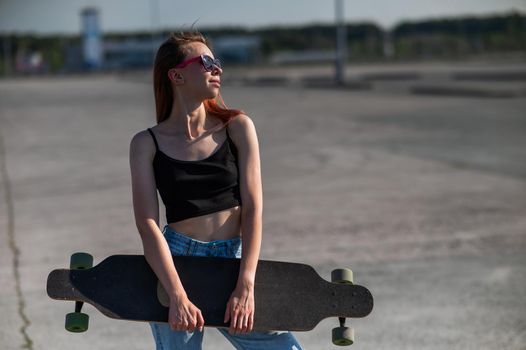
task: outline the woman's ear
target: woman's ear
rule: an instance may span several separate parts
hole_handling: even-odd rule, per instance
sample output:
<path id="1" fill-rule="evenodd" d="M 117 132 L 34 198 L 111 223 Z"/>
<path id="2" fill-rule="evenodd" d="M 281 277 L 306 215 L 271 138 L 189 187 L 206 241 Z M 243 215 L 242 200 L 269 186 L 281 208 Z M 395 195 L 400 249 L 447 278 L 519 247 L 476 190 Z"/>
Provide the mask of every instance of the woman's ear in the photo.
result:
<path id="1" fill-rule="evenodd" d="M 179 72 L 175 69 L 170 69 L 168 72 L 168 77 L 172 83 L 177 84 L 175 85 L 180 85 L 184 83 L 184 78 L 181 74 L 180 72 Z"/>

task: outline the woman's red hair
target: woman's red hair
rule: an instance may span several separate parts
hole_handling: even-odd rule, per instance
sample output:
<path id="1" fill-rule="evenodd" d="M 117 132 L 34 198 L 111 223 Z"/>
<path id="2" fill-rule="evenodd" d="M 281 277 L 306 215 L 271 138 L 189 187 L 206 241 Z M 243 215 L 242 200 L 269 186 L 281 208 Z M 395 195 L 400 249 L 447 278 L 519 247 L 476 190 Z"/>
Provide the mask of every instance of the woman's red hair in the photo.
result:
<path id="1" fill-rule="evenodd" d="M 153 76 L 154 80 L 154 92 L 156 108 L 156 118 L 158 123 L 168 119 L 174 103 L 172 86 L 168 76 L 168 71 L 176 65 L 184 60 L 186 55 L 185 46 L 190 43 L 195 42 L 200 42 L 208 46 L 208 42 L 202 34 L 198 32 L 181 32 L 176 34 L 172 34 L 158 49 L 155 59 Z M 209 99 L 204 101 L 204 105 L 205 109 L 208 113 L 217 117 L 226 122 L 243 112 L 240 110 L 227 108 L 220 95 L 218 95 L 221 105 L 214 99 Z"/>

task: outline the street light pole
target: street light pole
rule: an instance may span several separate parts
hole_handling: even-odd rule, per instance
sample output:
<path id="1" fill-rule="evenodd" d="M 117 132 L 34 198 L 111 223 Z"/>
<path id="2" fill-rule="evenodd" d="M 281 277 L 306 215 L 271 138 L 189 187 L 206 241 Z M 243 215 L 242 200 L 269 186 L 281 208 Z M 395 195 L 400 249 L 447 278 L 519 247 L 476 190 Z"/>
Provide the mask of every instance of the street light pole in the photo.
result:
<path id="1" fill-rule="evenodd" d="M 4 76 L 9 76 L 11 72 L 11 47 L 10 34 L 6 33 L 4 37 L 3 44 L 4 67 Z"/>
<path id="2" fill-rule="evenodd" d="M 335 0 L 335 7 L 336 23 L 337 27 L 336 32 L 336 46 L 335 69 L 335 80 L 338 85 L 345 85 L 345 66 L 347 55 L 347 36 L 344 17 L 344 5 L 343 0 Z"/>

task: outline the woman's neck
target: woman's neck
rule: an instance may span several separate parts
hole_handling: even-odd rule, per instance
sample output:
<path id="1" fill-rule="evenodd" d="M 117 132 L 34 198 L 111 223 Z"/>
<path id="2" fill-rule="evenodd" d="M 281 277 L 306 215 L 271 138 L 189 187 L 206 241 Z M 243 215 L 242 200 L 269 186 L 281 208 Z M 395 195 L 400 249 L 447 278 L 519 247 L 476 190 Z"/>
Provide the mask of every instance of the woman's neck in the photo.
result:
<path id="1" fill-rule="evenodd" d="M 192 104 L 186 103 L 176 103 L 176 101 L 181 102 L 180 100 L 174 99 L 174 104 L 169 118 L 165 121 L 165 125 L 175 134 L 185 138 L 188 142 L 193 143 L 215 132 L 223 127 L 223 123 L 219 123 L 209 118 L 204 105 L 202 102 Z"/>
<path id="2" fill-rule="evenodd" d="M 187 140 L 193 141 L 201 136 L 205 131 L 205 126 L 207 114 L 203 102 L 198 102 L 190 103 L 181 99 L 174 99 L 174 102 L 170 116 L 167 121 L 171 129 L 177 134 L 184 135 Z"/>

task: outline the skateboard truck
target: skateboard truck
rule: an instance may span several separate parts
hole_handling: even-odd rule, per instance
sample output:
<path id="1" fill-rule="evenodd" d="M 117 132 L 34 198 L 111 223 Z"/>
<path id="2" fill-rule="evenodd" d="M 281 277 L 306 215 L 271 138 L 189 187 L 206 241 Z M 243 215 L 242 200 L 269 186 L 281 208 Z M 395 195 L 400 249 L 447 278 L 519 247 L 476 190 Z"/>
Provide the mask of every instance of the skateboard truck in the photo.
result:
<path id="1" fill-rule="evenodd" d="M 354 344 L 354 329 L 350 327 L 345 327 L 346 317 L 338 317 L 340 326 L 332 329 L 332 340 L 333 344 L 340 346 L 346 346 Z M 353 274 L 352 270 L 348 269 L 336 269 L 331 272 L 331 282 L 339 284 L 353 284 Z"/>
<path id="2" fill-rule="evenodd" d="M 89 320 L 89 316 L 86 314 L 81 312 L 84 302 L 76 301 L 75 304 L 75 312 L 66 314 L 65 327 L 68 331 L 76 333 L 85 332 L 88 328 Z M 70 270 L 82 270 L 91 268 L 93 265 L 93 256 L 87 253 L 76 253 L 71 256 L 70 261 Z"/>

